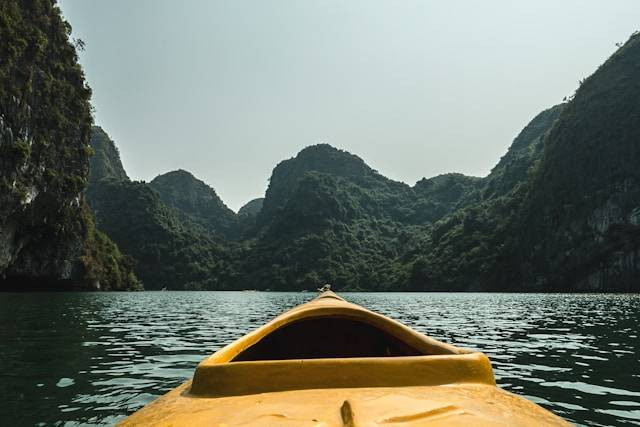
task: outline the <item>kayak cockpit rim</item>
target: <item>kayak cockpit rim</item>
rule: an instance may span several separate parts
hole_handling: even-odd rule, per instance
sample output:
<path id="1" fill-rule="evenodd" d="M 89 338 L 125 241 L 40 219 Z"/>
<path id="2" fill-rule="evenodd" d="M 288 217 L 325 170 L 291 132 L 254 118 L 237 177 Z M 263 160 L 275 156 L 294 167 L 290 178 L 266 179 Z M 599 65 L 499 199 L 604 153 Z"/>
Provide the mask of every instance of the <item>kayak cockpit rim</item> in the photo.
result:
<path id="1" fill-rule="evenodd" d="M 218 351 L 198 365 L 188 394 L 196 396 L 226 396 L 301 389 L 326 388 L 436 385 L 460 382 L 475 382 L 495 384 L 490 362 L 484 354 L 451 346 L 421 334 L 394 320 L 347 302 L 329 290 L 309 302 L 290 310 Z"/>

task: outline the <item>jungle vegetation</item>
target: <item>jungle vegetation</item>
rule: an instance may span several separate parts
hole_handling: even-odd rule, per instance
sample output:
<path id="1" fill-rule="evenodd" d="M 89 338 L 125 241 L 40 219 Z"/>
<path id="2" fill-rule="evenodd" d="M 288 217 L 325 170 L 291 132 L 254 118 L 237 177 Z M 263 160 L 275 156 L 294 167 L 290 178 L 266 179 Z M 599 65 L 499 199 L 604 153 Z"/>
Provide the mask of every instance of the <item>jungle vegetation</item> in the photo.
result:
<path id="1" fill-rule="evenodd" d="M 640 163 L 640 36 L 635 34 L 564 102 L 540 113 L 522 130 L 488 176 L 481 178 L 452 173 L 421 180 L 412 186 L 386 178 L 368 166 L 360 157 L 326 144 L 310 146 L 274 167 L 264 199 L 249 202 L 237 215 L 230 212 L 210 187 L 183 170 L 162 175 L 149 184 L 129 182 L 127 178 L 112 176 L 94 191 L 111 191 L 92 202 L 100 225 L 125 252 L 138 260 L 137 271 L 149 288 L 161 286 L 179 289 L 250 289 L 295 290 L 314 289 L 327 281 L 340 290 L 466 291 L 470 290 L 531 291 L 568 291 L 637 290 L 640 261 L 640 183 L 636 165 Z M 149 243 L 149 236 L 159 236 Z M 162 271 L 157 277 L 151 271 Z"/>
<path id="2" fill-rule="evenodd" d="M 71 40 L 71 27 L 63 18 L 54 0 L 3 0 L 0 4 L 0 289 L 24 289 L 28 288 L 51 289 L 139 289 L 140 284 L 132 270 L 132 260 L 121 253 L 110 239 L 95 228 L 93 217 L 84 200 L 83 193 L 87 183 L 91 150 L 89 143 L 92 121 L 90 100 L 91 92 L 78 61 L 76 49 L 80 42 Z"/>

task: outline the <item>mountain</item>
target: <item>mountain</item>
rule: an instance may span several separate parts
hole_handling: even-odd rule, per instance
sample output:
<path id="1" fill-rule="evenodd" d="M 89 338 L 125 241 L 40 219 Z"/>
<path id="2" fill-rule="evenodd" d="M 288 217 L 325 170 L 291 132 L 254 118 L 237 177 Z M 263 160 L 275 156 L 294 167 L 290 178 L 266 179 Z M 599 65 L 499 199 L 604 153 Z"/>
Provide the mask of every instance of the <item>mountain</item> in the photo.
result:
<path id="1" fill-rule="evenodd" d="M 239 209 L 238 214 L 239 217 L 257 217 L 261 211 L 263 206 L 264 198 L 257 198 L 248 202 Z"/>
<path id="2" fill-rule="evenodd" d="M 295 158 L 283 161 L 274 168 L 268 186 L 260 215 L 260 221 L 264 223 L 273 218 L 279 210 L 283 209 L 286 203 L 297 187 L 298 181 L 311 171 L 349 179 L 363 179 L 374 176 L 375 172 L 365 164 L 362 159 L 345 151 L 337 149 L 327 144 L 319 144 L 302 149 Z"/>
<path id="3" fill-rule="evenodd" d="M 540 113 L 531 120 L 514 140 L 505 154 L 486 178 L 473 180 L 473 185 L 463 192 L 462 203 L 458 203 L 438 220 L 434 222 L 429 231 L 422 236 L 420 244 L 410 250 L 405 260 L 409 289 L 423 291 L 452 291 L 517 290 L 522 286 L 522 278 L 518 271 L 518 261 L 513 256 L 519 251 L 517 241 L 522 233 L 514 223 L 536 167 L 541 161 L 545 137 L 553 127 L 566 105 L 560 104 Z"/>
<path id="4" fill-rule="evenodd" d="M 92 215 L 86 206 L 83 195 L 87 180 L 90 153 L 89 142 L 92 121 L 90 102 L 91 91 L 87 85 L 74 47 L 68 39 L 72 28 L 62 18 L 59 9 L 52 0 L 34 0 L 30 1 L 4 0 L 0 5 L 0 148 L 0 289 L 134 289 L 140 286 L 131 268 L 131 263 L 106 236 L 95 229 Z"/>
<path id="5" fill-rule="evenodd" d="M 273 171 L 258 220 L 257 237 L 250 242 L 249 249 L 241 262 L 242 284 L 257 289 L 311 289 L 325 282 L 331 282 L 338 288 L 363 289 L 386 289 L 390 286 L 397 267 L 397 260 L 413 239 L 412 228 L 420 227 L 427 217 L 438 215 L 416 211 L 418 196 L 413 189 L 405 184 L 391 180 L 379 174 L 358 157 L 325 144 L 306 147 L 294 158 L 281 162 Z M 429 200 L 425 194 L 422 201 Z"/>
<path id="6" fill-rule="evenodd" d="M 124 172 L 117 149 L 103 130 L 94 127 L 91 142 L 91 146 L 95 153 L 108 153 L 92 157 L 90 183 L 87 190 L 87 199 L 97 219 L 98 228 L 111 237 L 125 254 L 135 259 L 135 270 L 147 289 L 226 289 L 234 276 L 231 243 L 224 244 L 212 235 L 211 227 L 221 227 L 233 212 L 227 209 L 217 196 L 214 190 L 187 172 L 178 171 L 159 176 L 152 183 L 132 182 Z"/>
<path id="7" fill-rule="evenodd" d="M 93 151 L 90 161 L 90 184 L 94 184 L 98 181 L 104 178 L 109 178 L 121 181 L 128 181 L 129 178 L 121 162 L 120 155 L 118 150 L 115 144 L 101 127 L 97 126 L 92 126 L 91 133 L 91 147 Z"/>
<path id="8" fill-rule="evenodd" d="M 94 132 L 94 161 L 105 163 L 94 167 L 87 195 L 98 220 L 98 227 L 112 237 L 124 253 L 137 260 L 136 272 L 151 287 L 170 287 L 180 289 L 255 289 L 292 290 L 312 289 L 328 281 L 341 290 L 488 291 L 638 291 L 640 268 L 640 152 L 640 35 L 636 34 L 591 76 L 583 81 L 573 97 L 536 115 L 523 129 L 487 177 L 481 178 L 452 173 L 422 179 L 412 186 L 386 178 L 365 163 L 360 157 L 326 144 L 312 145 L 274 167 L 264 199 L 252 200 L 235 214 L 223 204 L 213 189 L 184 170 L 158 176 L 150 184 L 129 181 L 119 161 L 116 150 L 100 132 Z"/>
<path id="9" fill-rule="evenodd" d="M 416 195 L 416 202 L 413 207 L 421 222 L 433 222 L 471 203 L 480 197 L 479 190 L 483 187 L 485 182 L 482 178 L 466 176 L 458 173 L 448 173 L 428 179 L 424 178 L 416 183 L 413 188 Z"/>
<path id="10" fill-rule="evenodd" d="M 592 75 L 584 80 L 546 138 L 541 163 L 531 183 L 531 189 L 524 200 L 517 225 L 523 234 L 520 248 L 523 280 L 528 287 L 581 290 L 638 290 L 640 281 L 640 143 L 640 33 L 636 33 Z"/>
<path id="11" fill-rule="evenodd" d="M 185 221 L 193 221 L 213 233 L 228 239 L 237 239 L 240 232 L 238 219 L 235 213 L 226 206 L 218 196 L 214 189 L 184 170 L 178 170 L 160 175 L 150 182 L 149 186 L 157 192 L 162 200 L 166 205 L 176 209 L 183 217 Z"/>
<path id="12" fill-rule="evenodd" d="M 258 218 L 262 209 L 264 198 L 257 198 L 248 202 L 238 210 L 237 216 L 239 223 L 239 227 L 242 233 L 241 238 L 247 239 L 255 235 L 257 222 L 257 218 Z"/>
<path id="13" fill-rule="evenodd" d="M 158 193 L 145 183 L 104 179 L 96 186 L 90 189 L 91 195 L 91 207 L 96 214 L 99 229 L 103 231 L 116 242 L 122 251 L 136 260 L 135 270 L 147 289 L 199 289 L 203 288 L 222 289 L 228 285 L 219 283 L 233 274 L 226 248 L 211 238 L 207 232 L 189 222 L 185 222 L 177 211 L 169 207 L 163 202 Z"/>
<path id="14" fill-rule="evenodd" d="M 492 196 L 456 212 L 435 224 L 431 233 L 412 254 L 414 282 L 419 289 L 432 290 L 583 291 L 637 291 L 639 282 L 640 206 L 640 177 L 636 166 L 640 160 L 639 136 L 640 129 L 640 36 L 637 32 L 590 77 L 584 80 L 570 102 L 543 113 L 542 128 L 533 132 L 533 155 L 528 159 L 513 152 L 525 163 L 517 168 L 519 176 L 506 187 L 500 182 L 491 184 L 484 193 Z M 501 181 L 512 175 L 499 166 L 491 173 L 500 172 Z M 509 153 L 502 159 L 515 157 Z"/>

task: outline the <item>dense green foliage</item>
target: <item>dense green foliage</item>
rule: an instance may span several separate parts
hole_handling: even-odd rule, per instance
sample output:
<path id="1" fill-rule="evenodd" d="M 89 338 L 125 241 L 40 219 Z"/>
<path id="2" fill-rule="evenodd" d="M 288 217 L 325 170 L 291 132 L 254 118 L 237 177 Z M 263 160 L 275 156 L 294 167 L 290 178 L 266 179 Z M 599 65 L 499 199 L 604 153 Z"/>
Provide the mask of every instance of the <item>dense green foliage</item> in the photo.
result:
<path id="1" fill-rule="evenodd" d="M 0 274 L 3 288 L 18 283 L 53 283 L 92 289 L 140 289 L 134 270 L 149 288 L 202 289 L 310 289 L 329 281 L 338 289 L 403 290 L 637 290 L 640 279 L 640 77 L 640 35 L 636 34 L 590 77 L 584 80 L 570 101 L 541 112 L 523 130 L 486 179 L 451 173 L 418 181 L 413 187 L 388 179 L 369 167 L 361 158 L 325 144 L 311 146 L 275 167 L 264 199 L 252 200 L 236 214 L 225 206 L 212 188 L 182 169 L 158 176 L 150 184 L 130 181 L 121 163 L 117 148 L 101 128 L 91 126 L 90 92 L 70 39 L 71 29 L 52 0 L 7 0 L 0 3 L 0 233 Z M 85 194 L 100 229 L 84 202 Z"/>
<path id="2" fill-rule="evenodd" d="M 422 223 L 435 221 L 457 210 L 466 206 L 475 201 L 480 197 L 479 190 L 483 188 L 485 181 L 481 178 L 467 176 L 457 173 L 450 173 L 441 175 L 428 179 L 424 178 L 416 183 L 413 188 L 416 194 L 415 203 L 412 208 L 418 221 Z"/>
<path id="3" fill-rule="evenodd" d="M 155 179 L 152 184 L 130 181 L 123 168 L 116 146 L 101 129 L 95 127 L 90 145 L 97 154 L 92 158 L 90 182 L 87 192 L 87 199 L 97 218 L 98 228 L 112 238 L 125 253 L 135 259 L 134 268 L 147 289 L 225 289 L 234 276 L 233 265 L 229 258 L 233 252 L 229 243 L 224 247 L 211 229 L 226 223 L 237 224 L 235 214 L 224 206 L 213 190 L 187 172 L 179 171 L 166 174 Z"/>
<path id="4" fill-rule="evenodd" d="M 533 167 L 519 167 L 521 171 L 527 170 L 528 178 L 518 183 L 507 192 L 495 190 L 505 187 L 495 184 L 485 193 L 493 197 L 462 210 L 434 226 L 434 230 L 415 255 L 425 268 L 420 280 L 427 289 L 485 289 L 519 291 L 608 290 L 638 290 L 639 274 L 640 177 L 637 166 L 640 160 L 640 36 L 636 34 L 591 76 L 583 82 L 573 98 L 558 111 L 550 110 L 544 114 L 559 113 L 553 125 L 534 132 L 543 137 L 533 147 Z"/>
<path id="5" fill-rule="evenodd" d="M 523 281 L 530 285 L 532 280 L 551 288 L 566 287 L 582 289 L 637 289 L 640 282 L 640 243 L 638 232 L 640 224 L 640 100 L 640 34 L 636 33 L 590 77 L 585 79 L 547 137 L 540 166 L 531 183 L 531 189 L 523 203 L 523 209 L 516 226 L 523 231 L 522 247 L 533 249 L 521 259 L 530 277 L 523 277 Z"/>
<path id="6" fill-rule="evenodd" d="M 51 289 L 66 287 L 120 289 L 138 286 L 127 261 L 107 238 L 96 231 L 90 214 L 83 201 L 83 191 L 86 185 L 91 151 L 88 144 L 92 120 L 90 102 L 91 91 L 86 84 L 74 47 L 69 40 L 71 28 L 61 17 L 60 11 L 53 0 L 3 0 L 0 4 L 0 275 L 3 287 L 19 287 L 36 286 Z"/>
<path id="7" fill-rule="evenodd" d="M 94 219 L 88 207 L 84 205 L 83 213 L 85 217 L 86 230 L 85 239 L 85 253 L 82 259 L 85 272 L 84 276 L 94 290 L 142 290 L 143 286 L 134 273 L 134 260 L 130 257 L 122 254 L 116 244 L 107 236 L 95 228 Z"/>
<path id="8" fill-rule="evenodd" d="M 162 201 L 170 207 L 175 208 L 185 221 L 193 221 L 200 225 L 210 232 L 228 239 L 236 239 L 240 232 L 238 220 L 235 213 L 224 204 L 213 189 L 187 171 L 178 170 L 158 176 L 148 185 L 159 194 Z"/>
<path id="9" fill-rule="evenodd" d="M 517 184 L 524 183 L 528 180 L 531 168 L 535 162 L 541 158 L 544 137 L 564 109 L 565 103 L 555 106 L 540 113 L 527 125 L 515 139 L 508 151 L 485 179 L 482 194 L 482 199 L 490 199 L 506 195 L 511 192 Z"/>
<path id="10" fill-rule="evenodd" d="M 241 238 L 247 238 L 254 235 L 255 233 L 257 223 L 257 219 L 263 207 L 264 198 L 257 198 L 248 202 L 238 210 L 237 216 L 239 224 L 239 229 L 241 232 Z"/>
<path id="11" fill-rule="evenodd" d="M 136 260 L 135 270 L 147 289 L 198 289 L 203 288 L 224 289 L 233 273 L 228 258 L 228 252 L 199 227 L 189 222 L 185 223 L 177 212 L 163 203 L 158 194 L 145 183 L 139 182 L 121 181 L 105 178 L 96 185 L 90 186 L 88 196 L 89 200 L 98 220 L 98 227 L 117 243 L 122 251 Z"/>
<path id="12" fill-rule="evenodd" d="M 358 157 L 324 144 L 309 147 L 303 150 L 294 158 L 280 163 L 274 170 L 259 219 L 259 232 L 250 242 L 239 269 L 243 286 L 260 289 L 311 289 L 326 282 L 332 282 L 337 288 L 378 290 L 391 289 L 407 289 L 407 283 L 401 259 L 408 249 L 417 243 L 417 237 L 426 232 L 428 223 L 446 214 L 474 189 L 478 179 L 455 174 L 422 181 L 412 188 L 405 184 L 387 179 L 370 168 Z"/>
<path id="13" fill-rule="evenodd" d="M 252 200 L 248 202 L 244 205 L 238 210 L 238 217 L 257 217 L 262 209 L 264 198 L 258 198 Z"/>
<path id="14" fill-rule="evenodd" d="M 486 178 L 447 174 L 418 181 L 413 187 L 383 177 L 357 156 L 324 144 L 305 148 L 293 158 L 279 163 L 274 170 L 264 199 L 252 200 L 236 215 L 226 208 L 213 189 L 182 170 L 156 177 L 152 184 L 133 183 L 112 173 L 89 188 L 89 199 L 99 219 L 99 226 L 118 243 L 124 252 L 137 260 L 137 271 L 150 287 L 295 290 L 311 289 L 330 281 L 337 289 L 441 291 L 464 290 L 549 291 L 580 290 L 638 290 L 640 257 L 640 177 L 636 166 L 640 160 L 640 37 L 636 34 L 592 76 L 584 81 L 570 101 L 539 113 L 523 130 Z"/>
<path id="15" fill-rule="evenodd" d="M 292 290 L 311 289 L 328 281 L 338 288 L 377 290 L 424 290 L 425 257 L 415 256 L 430 239 L 433 223 L 478 201 L 486 185 L 484 179 L 451 174 L 421 180 L 413 187 L 386 178 L 370 168 L 358 157 L 323 144 L 305 148 L 295 158 L 284 161 L 275 168 L 264 200 L 259 199 L 239 212 L 238 217 L 244 240 L 240 247 L 228 241 L 214 241 L 208 238 L 197 210 L 184 207 L 178 212 L 175 200 L 167 203 L 146 184 L 124 181 L 108 177 L 89 187 L 89 199 L 103 229 L 130 255 L 138 260 L 137 272 L 149 289 L 161 287 L 218 289 L 240 288 Z M 207 191 L 197 191 L 190 196 L 194 203 L 212 202 Z M 190 174 L 180 173 L 190 183 L 196 180 Z M 191 242 L 191 251 L 179 249 Z M 527 145 L 519 138 L 517 146 Z M 175 184 L 175 188 L 186 188 Z"/>

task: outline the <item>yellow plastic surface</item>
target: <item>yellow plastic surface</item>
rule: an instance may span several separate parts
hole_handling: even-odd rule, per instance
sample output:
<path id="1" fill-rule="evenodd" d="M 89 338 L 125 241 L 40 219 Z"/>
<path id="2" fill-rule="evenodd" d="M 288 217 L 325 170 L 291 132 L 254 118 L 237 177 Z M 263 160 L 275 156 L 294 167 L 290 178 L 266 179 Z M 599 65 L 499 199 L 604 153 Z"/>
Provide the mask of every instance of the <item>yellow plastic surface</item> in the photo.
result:
<path id="1" fill-rule="evenodd" d="M 153 402 L 121 422 L 122 426 L 146 425 L 159 426 L 235 426 L 244 425 L 375 426 L 468 425 L 569 425 L 565 421 L 531 402 L 496 387 L 490 363 L 484 354 L 454 347 L 425 336 L 395 321 L 345 301 L 329 291 L 308 303 L 298 306 L 220 350 L 199 364 L 193 379 Z M 283 326 L 306 319 L 326 316 L 353 319 L 376 327 L 420 351 L 421 356 L 281 360 L 233 361 L 236 356 Z"/>

